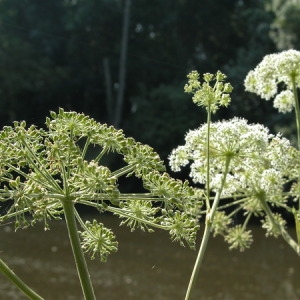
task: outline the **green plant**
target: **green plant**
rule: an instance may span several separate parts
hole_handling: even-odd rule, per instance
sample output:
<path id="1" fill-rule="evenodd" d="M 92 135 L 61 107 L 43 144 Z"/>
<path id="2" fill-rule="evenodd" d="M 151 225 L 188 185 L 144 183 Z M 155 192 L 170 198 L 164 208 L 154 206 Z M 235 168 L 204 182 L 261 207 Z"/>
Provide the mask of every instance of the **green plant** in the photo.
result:
<path id="1" fill-rule="evenodd" d="M 300 206 L 299 195 L 299 150 L 293 147 L 288 140 L 279 134 L 275 135 L 271 134 L 267 128 L 259 124 L 248 124 L 245 119 L 234 118 L 227 121 L 211 122 L 211 116 L 221 106 L 227 106 L 230 101 L 229 93 L 232 89 L 231 85 L 223 82 L 227 77 L 219 71 L 216 75 L 204 74 L 202 79 L 197 72 L 193 70 L 188 76 L 188 83 L 185 87 L 185 91 L 193 94 L 193 101 L 199 106 L 203 106 L 207 112 L 207 123 L 194 130 L 189 131 L 186 135 L 184 145 L 174 149 L 169 157 L 172 170 L 177 171 L 190 163 L 190 176 L 195 183 L 203 185 L 205 192 L 205 208 L 201 213 L 205 214 L 205 230 L 187 291 L 185 299 L 189 299 L 199 271 L 211 232 L 222 235 L 229 244 L 230 249 L 238 248 L 242 251 L 249 247 L 253 240 L 251 231 L 247 227 L 252 216 L 259 216 L 263 227 L 266 231 L 266 236 L 282 236 L 291 248 L 300 256 L 299 227 Z M 297 90 L 300 86 L 300 52 L 293 50 L 266 56 L 263 61 L 255 70 L 250 72 L 245 80 L 246 90 L 257 93 L 267 100 L 276 95 L 278 90 L 277 84 L 282 84 L 284 89 L 275 97 L 274 106 L 284 113 L 295 107 L 298 136 L 298 142 L 300 146 L 300 117 Z M 295 216 L 296 230 L 298 242 L 294 240 L 286 230 L 286 221 L 281 213 L 272 210 L 279 207 L 283 211 L 291 213 Z M 233 217 L 242 211 L 245 217 L 243 224 L 234 225 Z M 293 206 L 287 204 L 288 199 L 293 199 Z"/>
<path id="2" fill-rule="evenodd" d="M 41 220 L 45 225 L 45 230 L 49 228 L 48 220 L 64 218 L 66 223 L 83 294 L 85 299 L 96 299 L 83 252 L 88 253 L 92 259 L 97 257 L 102 261 L 106 261 L 108 254 L 117 250 L 118 244 L 112 231 L 96 220 L 83 222 L 76 208 L 76 203 L 96 208 L 100 213 L 109 212 L 121 218 L 121 224 L 127 224 L 133 231 L 136 227 L 151 232 L 155 228 L 169 230 L 172 240 L 195 247 L 195 237 L 199 225 L 193 212 L 202 205 L 201 194 L 198 189 L 191 188 L 187 182 L 173 179 L 165 172 L 163 163 L 151 147 L 138 143 L 134 139 L 125 137 L 122 131 L 98 122 L 84 115 L 60 109 L 58 113 L 51 112 L 51 118 L 46 119 L 46 129 L 31 126 L 27 128 L 25 122 L 14 122 L 13 126 L 4 127 L 0 134 L 0 151 L 1 155 L 0 170 L 1 181 L 0 198 L 2 202 L 9 201 L 10 207 L 6 214 L 0 217 L 1 222 L 14 217 L 16 229 L 25 228 Z M 140 181 L 147 192 L 135 194 L 120 192 L 118 185 L 118 178 L 134 176 Z M 42 299 L 33 293 L 9 268 L 5 263 L 1 260 L 0 271 L 22 290 L 30 299 Z M 104 164 L 109 159 L 116 159 L 120 156 L 123 164 L 119 169 L 111 170 Z"/>

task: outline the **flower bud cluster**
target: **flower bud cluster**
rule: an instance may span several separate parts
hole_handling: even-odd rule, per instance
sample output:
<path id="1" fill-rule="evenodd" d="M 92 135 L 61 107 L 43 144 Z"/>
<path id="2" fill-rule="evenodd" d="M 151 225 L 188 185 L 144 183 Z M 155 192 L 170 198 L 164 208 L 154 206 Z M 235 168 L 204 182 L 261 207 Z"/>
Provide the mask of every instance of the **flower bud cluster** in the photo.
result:
<path id="1" fill-rule="evenodd" d="M 233 88 L 230 83 L 224 83 L 225 78 L 226 80 L 226 75 L 219 71 L 214 75 L 209 73 L 203 74 L 203 82 L 200 81 L 200 74 L 196 71 L 192 71 L 188 76 L 188 82 L 184 88 L 185 92 L 194 94 L 193 98 L 193 102 L 199 106 L 205 107 L 205 108 L 213 113 L 215 113 L 220 106 L 224 106 L 227 107 L 231 101 L 230 94 L 232 92 Z"/>
<path id="2" fill-rule="evenodd" d="M 198 190 L 190 187 L 187 183 L 172 178 L 164 172 L 165 168 L 164 164 L 157 153 L 149 146 L 137 142 L 133 139 L 125 137 L 123 132 L 105 124 L 101 124 L 86 115 L 73 112 L 66 112 L 61 108 L 58 113 L 51 112 L 51 118 L 46 119 L 46 130 L 33 126 L 27 127 L 25 122 L 15 122 L 12 127 L 6 126 L 0 133 L 0 178 L 2 185 L 0 189 L 0 201 L 12 201 L 6 216 L 0 218 L 0 222 L 5 218 L 15 217 L 17 227 L 25 227 L 38 221 L 44 221 L 45 229 L 49 227 L 46 219 L 59 218 L 64 212 L 63 205 L 67 200 L 97 208 L 101 212 L 109 211 L 122 219 L 121 224 L 127 224 L 132 230 L 136 228 L 151 231 L 155 228 L 169 230 L 172 240 L 178 240 L 181 244 L 185 242 L 192 247 L 195 245 L 195 239 L 198 228 L 193 210 L 200 208 L 202 204 L 201 195 Z M 92 258 L 99 256 L 101 260 L 105 261 L 109 252 L 116 250 L 117 244 L 114 240 L 114 235 L 100 223 L 95 222 L 84 224 L 77 213 L 78 220 L 84 229 L 81 233 L 83 250 L 91 254 Z M 127 177 L 134 176 L 148 192 L 133 194 L 122 193 L 119 188 L 119 179 L 123 175 L 125 182 Z M 107 163 L 101 164 L 102 158 L 107 154 L 120 156 L 123 167 L 113 171 Z M 32 219 L 28 221 L 26 214 L 30 215 Z"/>
<path id="3" fill-rule="evenodd" d="M 95 220 L 92 221 L 94 222 L 86 221 L 85 226 L 85 231 L 80 232 L 82 240 L 82 246 L 83 250 L 91 255 L 91 259 L 95 259 L 98 255 L 102 262 L 107 262 L 107 256 L 112 252 L 117 252 L 118 243 L 115 239 L 115 236 L 111 230 L 107 228 L 101 223 L 99 223 Z"/>

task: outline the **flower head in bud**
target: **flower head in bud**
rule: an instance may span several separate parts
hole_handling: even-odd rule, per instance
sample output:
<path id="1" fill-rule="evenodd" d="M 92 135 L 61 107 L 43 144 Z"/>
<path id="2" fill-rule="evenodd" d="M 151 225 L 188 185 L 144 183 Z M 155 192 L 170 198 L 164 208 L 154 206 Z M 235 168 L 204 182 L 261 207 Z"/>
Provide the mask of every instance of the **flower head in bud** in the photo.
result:
<path id="1" fill-rule="evenodd" d="M 86 230 L 80 233 L 82 240 L 82 249 L 91 255 L 91 259 L 95 259 L 98 256 L 102 262 L 107 262 L 107 256 L 112 252 L 117 252 L 118 243 L 115 239 L 115 236 L 111 230 L 107 228 L 101 223 L 99 223 L 95 220 L 94 219 L 92 223 L 86 220 Z"/>
<path id="2" fill-rule="evenodd" d="M 240 249 L 238 250 L 243 251 L 247 248 L 249 248 L 253 241 L 253 239 L 252 234 L 250 230 L 246 230 L 240 225 L 238 225 L 234 227 L 230 229 L 229 229 L 228 233 L 225 237 L 225 241 L 227 241 L 230 245 L 229 249 Z"/>
<path id="3" fill-rule="evenodd" d="M 188 76 L 188 84 L 186 84 L 184 88 L 185 92 L 194 94 L 193 98 L 193 102 L 200 106 L 206 107 L 208 109 L 215 113 L 217 109 L 221 106 L 227 107 L 231 101 L 230 94 L 232 92 L 233 88 L 230 83 L 224 83 L 227 76 L 219 71 L 214 75 L 206 72 L 203 76 L 203 82 L 199 81 L 200 76 L 197 71 L 192 71 Z"/>

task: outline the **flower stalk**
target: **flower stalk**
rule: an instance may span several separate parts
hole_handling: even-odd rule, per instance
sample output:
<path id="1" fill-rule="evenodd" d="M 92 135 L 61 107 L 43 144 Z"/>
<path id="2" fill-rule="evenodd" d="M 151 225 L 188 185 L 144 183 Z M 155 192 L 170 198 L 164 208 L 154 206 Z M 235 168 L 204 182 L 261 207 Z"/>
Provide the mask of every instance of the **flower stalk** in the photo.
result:
<path id="1" fill-rule="evenodd" d="M 69 238 L 76 266 L 80 281 L 84 297 L 84 299 L 89 300 L 96 300 L 90 276 L 85 258 L 82 250 L 76 222 L 74 202 L 70 199 L 63 199 L 62 202 Z"/>
<path id="2" fill-rule="evenodd" d="M 189 300 L 191 295 L 191 293 L 196 282 L 198 275 L 200 269 L 202 264 L 203 259 L 207 246 L 212 229 L 214 217 L 218 207 L 222 192 L 226 179 L 226 177 L 228 173 L 230 160 L 232 158 L 228 157 L 226 158 L 225 169 L 223 175 L 222 182 L 220 187 L 215 196 L 212 207 L 207 209 L 206 217 L 205 222 L 205 227 L 203 236 L 199 250 L 197 256 L 187 289 L 185 297 L 185 300 Z"/>
<path id="3" fill-rule="evenodd" d="M 206 175 L 207 179 L 206 184 L 206 206 L 208 212 L 210 209 L 210 200 L 209 202 L 210 196 L 210 141 L 210 133 L 211 115 L 211 110 L 210 105 L 208 105 L 207 110 L 207 130 L 206 149 L 206 156 L 207 164 Z"/>
<path id="4" fill-rule="evenodd" d="M 9 280 L 24 294 L 30 299 L 33 300 L 42 300 L 44 299 L 40 296 L 34 291 L 20 278 L 14 273 L 12 269 L 10 269 L 8 265 L 1 259 L 0 260 L 0 272 Z"/>

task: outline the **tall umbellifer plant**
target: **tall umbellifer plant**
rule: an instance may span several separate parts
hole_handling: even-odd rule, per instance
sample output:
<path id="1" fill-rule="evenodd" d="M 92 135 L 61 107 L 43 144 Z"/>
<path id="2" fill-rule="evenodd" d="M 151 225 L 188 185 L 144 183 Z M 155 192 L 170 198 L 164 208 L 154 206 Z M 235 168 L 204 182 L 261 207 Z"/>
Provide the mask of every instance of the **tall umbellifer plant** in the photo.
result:
<path id="1" fill-rule="evenodd" d="M 288 141 L 279 134 L 275 135 L 271 134 L 267 128 L 259 124 L 249 124 L 245 119 L 237 118 L 224 121 L 212 122 L 212 116 L 220 106 L 228 106 L 230 102 L 231 85 L 225 82 L 226 76 L 219 71 L 215 75 L 207 73 L 202 76 L 193 70 L 188 76 L 188 83 L 185 87 L 185 91 L 193 94 L 193 100 L 197 105 L 205 108 L 207 112 L 207 122 L 198 128 L 187 133 L 185 139 L 185 144 L 174 149 L 169 157 L 171 169 L 178 172 L 184 166 L 190 164 L 190 176 L 195 183 L 204 186 L 205 208 L 201 211 L 205 216 L 205 229 L 199 250 L 187 290 L 185 300 L 189 299 L 200 268 L 211 232 L 215 235 L 222 235 L 229 244 L 229 248 L 244 250 L 250 246 L 253 240 L 252 231 L 247 227 L 252 216 L 261 217 L 262 226 L 266 231 L 267 236 L 282 236 L 292 249 L 300 256 L 300 245 L 290 235 L 286 229 L 286 221 L 280 212 L 274 212 L 272 208 L 277 208 L 289 212 L 295 212 L 295 216 L 299 215 L 300 208 L 296 204 L 291 208 L 286 201 L 290 198 L 299 199 L 299 179 L 300 153 Z M 290 52 L 283 55 L 286 61 L 277 67 L 282 71 L 278 81 L 285 80 L 289 90 L 282 93 L 276 103 L 282 103 L 289 107 L 295 106 L 297 111 L 298 103 L 296 85 L 299 81 L 299 68 L 300 60 L 297 55 L 297 64 L 290 60 Z M 271 76 L 275 76 L 273 67 L 276 61 L 281 62 L 280 57 L 274 57 L 270 69 L 264 68 L 264 76 L 259 84 L 264 85 L 265 91 L 269 93 L 274 92 L 277 81 L 266 81 Z M 242 212 L 245 217 L 241 224 L 237 224 L 234 220 L 235 215 Z M 256 87 L 255 75 L 251 74 L 251 80 L 254 91 Z M 290 191 L 286 190 L 287 186 L 292 186 Z M 296 110 L 297 122 L 299 114 Z M 298 218 L 295 225 L 299 226 Z"/>
<path id="2" fill-rule="evenodd" d="M 58 113 L 52 112 L 51 117 L 46 119 L 46 129 L 33 126 L 27 127 L 25 122 L 16 122 L 11 126 L 4 127 L 0 134 L 0 178 L 1 182 L 0 195 L 0 202 L 8 201 L 11 205 L 6 214 L 0 217 L 1 222 L 14 217 L 16 229 L 26 227 L 40 221 L 44 222 L 45 230 L 49 228 L 49 219 L 59 219 L 64 216 L 83 293 L 85 299 L 95 299 L 92 283 L 85 260 L 84 251 L 94 258 L 98 257 L 102 261 L 106 261 L 108 254 L 117 250 L 118 244 L 112 231 L 96 220 L 83 222 L 75 204 L 85 205 L 96 208 L 100 213 L 109 212 L 121 218 L 121 224 L 127 224 L 133 230 L 138 227 L 148 232 L 156 228 L 170 231 L 171 239 L 194 248 L 196 233 L 199 226 L 194 212 L 202 206 L 200 190 L 192 188 L 185 182 L 173 179 L 165 173 L 163 163 L 151 147 L 138 143 L 134 139 L 125 137 L 122 131 L 97 122 L 88 116 L 60 109 Z M 0 271 L 31 299 L 42 299 L 13 272 L 4 261 L 0 259 Z M 135 176 L 149 192 L 134 194 L 122 193 L 118 186 L 118 179 L 122 176 Z M 108 154 L 122 157 L 123 164 L 119 169 L 111 170 L 102 163 Z"/>

